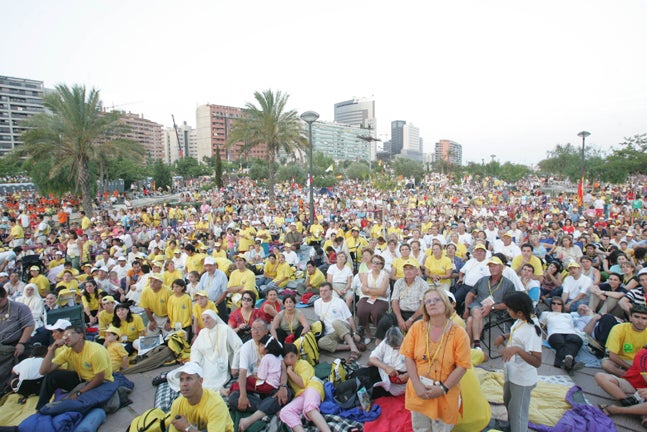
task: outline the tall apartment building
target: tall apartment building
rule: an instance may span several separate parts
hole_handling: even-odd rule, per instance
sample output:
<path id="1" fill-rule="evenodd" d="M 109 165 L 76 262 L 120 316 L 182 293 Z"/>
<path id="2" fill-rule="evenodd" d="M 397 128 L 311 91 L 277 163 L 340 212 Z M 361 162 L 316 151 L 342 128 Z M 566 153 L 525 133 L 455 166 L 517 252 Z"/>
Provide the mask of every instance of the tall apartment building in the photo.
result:
<path id="1" fill-rule="evenodd" d="M 128 126 L 129 130 L 124 133 L 119 135 L 119 138 L 129 139 L 139 143 L 145 148 L 145 156 L 157 160 L 166 161 L 163 135 L 163 126 L 150 120 L 144 118 L 143 115 L 121 112 L 121 120 Z"/>
<path id="2" fill-rule="evenodd" d="M 0 76 L 0 156 L 4 155 L 23 143 L 21 135 L 25 130 L 24 122 L 31 116 L 44 110 L 42 98 L 43 98 L 44 90 L 43 82 L 41 81 L 5 76 Z"/>
<path id="3" fill-rule="evenodd" d="M 393 156 L 401 153 L 404 146 L 403 129 L 406 124 L 406 121 L 400 120 L 396 120 L 391 122 L 391 137 L 390 154 Z"/>
<path id="4" fill-rule="evenodd" d="M 452 165 L 462 165 L 462 145 L 453 141 L 445 139 L 441 139 L 435 144 L 434 157 L 434 161 L 443 160 L 448 163 Z"/>
<path id="5" fill-rule="evenodd" d="M 332 158 L 337 161 L 344 160 L 356 160 L 372 161 L 376 160 L 376 142 L 371 140 L 367 140 L 368 134 L 368 130 L 360 127 L 330 122 L 323 122 L 319 121 L 312 124 L 313 148 L 314 152 L 320 152 L 327 156 Z M 308 125 L 304 123 L 304 129 Z"/>
<path id="6" fill-rule="evenodd" d="M 220 151 L 220 156 L 223 161 L 235 161 L 243 157 L 248 158 L 256 158 L 265 159 L 267 156 L 267 150 L 265 145 L 259 145 L 250 149 L 247 153 L 243 154 L 244 143 L 235 143 L 229 149 L 225 146 L 231 127 L 235 124 L 236 120 L 242 117 L 242 109 L 235 107 L 210 104 L 199 106 L 196 111 L 196 134 L 197 156 L 198 161 L 201 162 L 204 156 L 210 157 Z"/>
<path id="7" fill-rule="evenodd" d="M 177 134 L 174 127 L 168 127 L 163 130 L 163 140 L 165 151 L 165 162 L 168 164 L 172 164 L 179 159 L 180 148 L 183 156 L 188 156 L 197 159 L 197 131 L 185 122 L 182 124 L 177 126 Z"/>

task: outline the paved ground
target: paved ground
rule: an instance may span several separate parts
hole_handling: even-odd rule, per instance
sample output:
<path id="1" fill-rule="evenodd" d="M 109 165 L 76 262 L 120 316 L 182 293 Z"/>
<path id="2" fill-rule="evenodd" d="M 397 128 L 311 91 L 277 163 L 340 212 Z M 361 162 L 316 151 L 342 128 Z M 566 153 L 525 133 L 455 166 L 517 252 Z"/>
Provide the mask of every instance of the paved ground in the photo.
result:
<path id="1" fill-rule="evenodd" d="M 133 404 L 107 417 L 106 423 L 100 428 L 100 432 L 124 432 L 134 417 L 145 410 L 153 406 L 155 389 L 151 383 L 152 379 L 163 371 L 173 369 L 173 367 L 168 367 L 128 377 L 135 382 L 135 388 L 131 396 Z M 613 403 L 602 390 L 595 383 L 593 376 L 599 369 L 585 368 L 574 373 L 573 379 L 583 390 L 588 400 L 593 404 L 605 403 Z M 544 348 L 542 358 L 542 364 L 539 370 L 539 375 L 565 375 L 564 371 L 553 366 L 554 356 L 552 351 Z M 619 431 L 644 431 L 637 417 L 627 417 L 615 416 L 613 418 Z M 487 369 L 502 369 L 502 363 L 500 359 L 487 361 L 481 366 Z M 335 357 L 322 352 L 321 361 L 331 362 Z M 311 321 L 314 317 L 312 308 L 302 309 Z M 368 350 L 360 360 L 364 365 L 368 358 Z M 371 343 L 369 350 L 374 347 Z"/>

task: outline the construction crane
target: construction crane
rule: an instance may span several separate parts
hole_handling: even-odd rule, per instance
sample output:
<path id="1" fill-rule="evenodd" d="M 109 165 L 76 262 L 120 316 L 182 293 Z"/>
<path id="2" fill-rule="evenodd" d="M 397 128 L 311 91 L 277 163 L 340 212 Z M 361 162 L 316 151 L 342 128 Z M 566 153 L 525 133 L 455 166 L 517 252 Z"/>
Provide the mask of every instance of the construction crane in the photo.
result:
<path id="1" fill-rule="evenodd" d="M 183 159 L 183 151 L 182 144 L 180 140 L 178 129 L 174 118 L 174 115 L 172 114 L 173 125 L 175 132 L 178 144 L 179 158 L 179 159 Z"/>

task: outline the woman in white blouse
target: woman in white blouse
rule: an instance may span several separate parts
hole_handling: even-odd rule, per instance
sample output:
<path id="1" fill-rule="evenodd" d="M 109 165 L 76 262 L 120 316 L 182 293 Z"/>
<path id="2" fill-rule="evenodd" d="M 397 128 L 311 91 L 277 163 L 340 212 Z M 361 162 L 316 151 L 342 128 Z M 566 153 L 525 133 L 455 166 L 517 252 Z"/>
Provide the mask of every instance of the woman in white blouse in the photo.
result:
<path id="1" fill-rule="evenodd" d="M 370 262 L 371 266 L 370 271 L 360 274 L 361 284 L 361 293 L 360 298 L 357 304 L 357 311 L 358 323 L 364 330 L 364 335 L 367 339 L 371 337 L 369 325 L 372 323 L 376 328 L 379 321 L 388 309 L 388 298 L 390 293 L 389 274 L 384 270 L 385 262 L 384 258 L 379 255 L 373 255 Z"/>

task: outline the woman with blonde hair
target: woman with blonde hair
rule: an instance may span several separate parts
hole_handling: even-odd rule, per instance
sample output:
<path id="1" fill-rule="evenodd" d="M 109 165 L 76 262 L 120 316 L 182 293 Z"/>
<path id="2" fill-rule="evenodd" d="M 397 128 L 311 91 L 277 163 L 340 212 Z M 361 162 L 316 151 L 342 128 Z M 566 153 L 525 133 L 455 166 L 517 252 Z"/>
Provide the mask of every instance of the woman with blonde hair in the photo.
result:
<path id="1" fill-rule="evenodd" d="M 469 338 L 465 330 L 453 324 L 450 318 L 454 311 L 446 292 L 435 287 L 424 292 L 422 309 L 423 319 L 416 322 L 411 326 L 402 344 L 400 351 L 404 356 L 409 379 L 406 390 L 405 406 L 411 413 L 413 430 L 417 432 L 428 431 L 450 431 L 457 422 L 460 408 L 460 380 L 470 366 L 470 345 Z"/>

